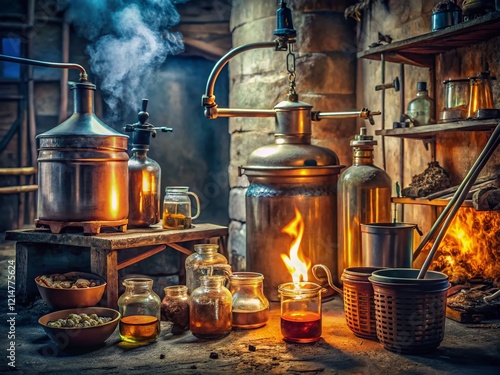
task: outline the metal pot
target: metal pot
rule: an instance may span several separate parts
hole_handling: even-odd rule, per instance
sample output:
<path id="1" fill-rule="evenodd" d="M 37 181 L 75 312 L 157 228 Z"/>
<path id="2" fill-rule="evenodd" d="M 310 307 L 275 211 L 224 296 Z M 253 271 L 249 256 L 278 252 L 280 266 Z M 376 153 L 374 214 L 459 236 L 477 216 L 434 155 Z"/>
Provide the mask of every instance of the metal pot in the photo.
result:
<path id="1" fill-rule="evenodd" d="M 310 122 L 312 105 L 300 102 L 283 101 L 275 107 L 277 122 L 274 144 L 259 148 L 250 155 L 247 166 L 242 167 L 242 172 L 248 177 L 250 184 L 246 194 L 246 216 L 247 270 L 264 274 L 264 292 L 270 301 L 279 301 L 278 286 L 293 279 L 280 256 L 289 253 L 292 238 L 281 230 L 295 217 L 296 207 L 304 219 L 304 232 L 301 244 L 302 253 L 313 264 L 321 263 L 333 270 L 336 270 L 337 246 L 337 182 L 340 171 L 344 166 L 339 165 L 337 155 L 331 150 L 310 144 L 311 126 Z M 323 286 L 328 288 L 328 280 L 323 280 Z M 330 288 L 326 296 L 334 294 Z M 307 278 L 312 279 L 311 270 Z M 338 274 L 333 277 L 338 281 Z"/>
<path id="2" fill-rule="evenodd" d="M 449 1 L 442 1 L 433 9 L 431 18 L 432 30 L 433 32 L 462 22 L 462 9 L 452 1 L 448 0 Z"/>
<path id="3" fill-rule="evenodd" d="M 80 226 L 80 224 L 92 224 L 90 232 L 99 232 L 100 226 L 115 226 L 127 224 L 128 208 L 128 170 L 127 137 L 113 130 L 96 117 L 94 113 L 94 97 L 95 85 L 86 82 L 73 84 L 72 89 L 74 93 L 74 113 L 70 118 L 51 130 L 36 137 L 39 143 L 38 166 L 38 182 L 39 188 L 37 225 L 48 225 L 52 231 L 57 233 L 65 226 Z"/>

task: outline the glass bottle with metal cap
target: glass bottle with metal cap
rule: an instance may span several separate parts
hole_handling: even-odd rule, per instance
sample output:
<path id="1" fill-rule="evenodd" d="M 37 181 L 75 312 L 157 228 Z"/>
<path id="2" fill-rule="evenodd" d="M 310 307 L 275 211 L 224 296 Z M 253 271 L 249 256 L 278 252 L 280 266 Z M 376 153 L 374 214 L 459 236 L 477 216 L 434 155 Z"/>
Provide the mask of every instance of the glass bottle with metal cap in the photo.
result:
<path id="1" fill-rule="evenodd" d="M 193 246 L 195 252 L 187 257 L 185 261 L 186 279 L 186 285 L 188 289 L 187 293 L 191 294 L 195 289 L 201 285 L 200 278 L 201 276 L 214 275 L 219 275 L 224 276 L 229 267 L 227 259 L 224 255 L 219 253 L 218 250 L 219 246 L 215 244 L 197 244 Z M 217 266 L 219 265 L 227 265 L 227 268 Z"/>
<path id="2" fill-rule="evenodd" d="M 344 268 L 362 266 L 361 231 L 360 224 L 391 222 L 391 178 L 386 172 L 373 164 L 374 154 L 374 147 L 377 143 L 372 136 L 366 135 L 366 128 L 361 128 L 359 133 L 350 143 L 353 149 L 353 165 L 342 172 L 337 187 L 339 208 L 338 225 L 339 250 L 338 257 L 338 273 L 342 275 Z"/>

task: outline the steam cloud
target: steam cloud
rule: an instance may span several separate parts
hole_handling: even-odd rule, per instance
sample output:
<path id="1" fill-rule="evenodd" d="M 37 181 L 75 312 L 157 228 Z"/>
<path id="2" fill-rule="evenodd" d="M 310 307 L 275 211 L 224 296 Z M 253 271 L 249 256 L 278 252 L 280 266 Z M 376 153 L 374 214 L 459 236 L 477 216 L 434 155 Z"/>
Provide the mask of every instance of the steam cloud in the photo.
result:
<path id="1" fill-rule="evenodd" d="M 100 78 L 99 89 L 106 93 L 105 100 L 112 112 L 112 117 L 116 120 L 118 113 L 118 108 L 121 103 L 136 108 L 145 94 L 148 83 L 154 70 L 164 62 L 169 54 L 173 55 L 182 52 L 184 48 L 181 34 L 170 32 L 168 28 L 179 23 L 180 17 L 174 5 L 178 3 L 184 3 L 189 0 L 69 0 L 69 7 L 66 13 L 67 20 L 75 26 L 76 31 L 92 43 L 86 48 L 90 58 L 91 70 Z"/>

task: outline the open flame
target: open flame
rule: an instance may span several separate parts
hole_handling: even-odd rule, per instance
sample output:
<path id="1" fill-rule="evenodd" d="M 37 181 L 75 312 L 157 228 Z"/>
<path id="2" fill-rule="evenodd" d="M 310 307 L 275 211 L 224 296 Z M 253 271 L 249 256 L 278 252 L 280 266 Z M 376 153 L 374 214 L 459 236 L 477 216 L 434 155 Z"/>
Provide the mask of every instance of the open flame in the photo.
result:
<path id="1" fill-rule="evenodd" d="M 290 235 L 293 239 L 290 247 L 289 256 L 285 254 L 280 254 L 288 270 L 292 276 L 293 283 L 297 284 L 301 281 L 308 281 L 308 271 L 311 265 L 310 261 L 305 260 L 302 254 L 300 245 L 302 240 L 304 229 L 304 221 L 301 214 L 295 206 L 295 218 L 282 229 L 282 232 Z"/>
<path id="2" fill-rule="evenodd" d="M 452 283 L 460 283 L 479 276 L 500 285 L 500 211 L 477 211 L 472 208 L 460 208 L 457 213 L 440 245 L 432 265 L 432 269 L 448 274 Z M 430 249 L 431 244 L 426 247 Z"/>

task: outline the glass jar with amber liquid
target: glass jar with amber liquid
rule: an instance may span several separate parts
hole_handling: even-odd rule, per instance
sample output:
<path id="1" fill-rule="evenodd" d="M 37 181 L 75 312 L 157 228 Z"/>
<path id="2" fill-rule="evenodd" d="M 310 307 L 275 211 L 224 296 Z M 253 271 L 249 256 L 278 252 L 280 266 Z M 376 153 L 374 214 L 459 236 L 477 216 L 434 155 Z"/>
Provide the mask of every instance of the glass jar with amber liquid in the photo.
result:
<path id="1" fill-rule="evenodd" d="M 190 330 L 195 337 L 202 339 L 216 339 L 224 337 L 230 333 L 232 329 L 232 297 L 231 293 L 224 285 L 226 276 L 201 276 L 201 286 L 195 289 L 191 294 L 190 307 Z"/>
<path id="2" fill-rule="evenodd" d="M 227 268 L 223 266 L 228 264 L 227 258 L 222 254 L 218 252 L 219 246 L 216 244 L 194 244 L 194 252 L 185 259 L 186 285 L 188 289 L 188 294 L 191 294 L 195 289 L 201 285 L 200 278 L 201 276 L 216 275 L 224 276 Z"/>
<path id="3" fill-rule="evenodd" d="M 298 283 L 287 283 L 279 285 L 278 289 L 281 301 L 281 332 L 285 341 L 300 343 L 309 343 L 317 341 L 321 338 L 322 332 L 322 317 L 321 294 L 324 289 L 319 285 L 311 282 L 300 282 Z"/>
<path id="4" fill-rule="evenodd" d="M 146 278 L 129 278 L 124 280 L 125 291 L 118 300 L 119 311 L 121 315 L 119 326 L 119 334 L 122 341 L 134 343 L 150 343 L 156 341 L 159 336 L 160 330 L 161 308 L 161 301 L 159 296 L 152 290 L 153 280 Z"/>
<path id="5" fill-rule="evenodd" d="M 166 229 L 189 229 L 192 225 L 192 220 L 196 219 L 200 214 L 200 202 L 198 196 L 194 193 L 189 191 L 189 187 L 177 186 L 170 186 L 165 188 L 165 194 L 163 202 L 163 209 L 162 226 Z M 195 199 L 197 206 L 197 213 L 192 217 L 190 195 Z"/>
<path id="6" fill-rule="evenodd" d="M 161 310 L 163 318 L 168 321 L 172 322 L 172 327 L 171 332 L 175 335 L 181 334 L 185 331 L 189 329 L 189 297 L 187 294 L 187 286 L 183 285 L 175 285 L 173 286 L 168 286 L 164 288 L 165 295 L 162 301 Z"/>
<path id="7" fill-rule="evenodd" d="M 232 325 L 234 328 L 249 329 L 258 328 L 264 326 L 267 322 L 269 318 L 269 302 L 263 292 L 263 283 L 264 277 L 262 274 L 253 272 L 233 272 L 230 277 L 230 290 L 232 294 Z"/>

